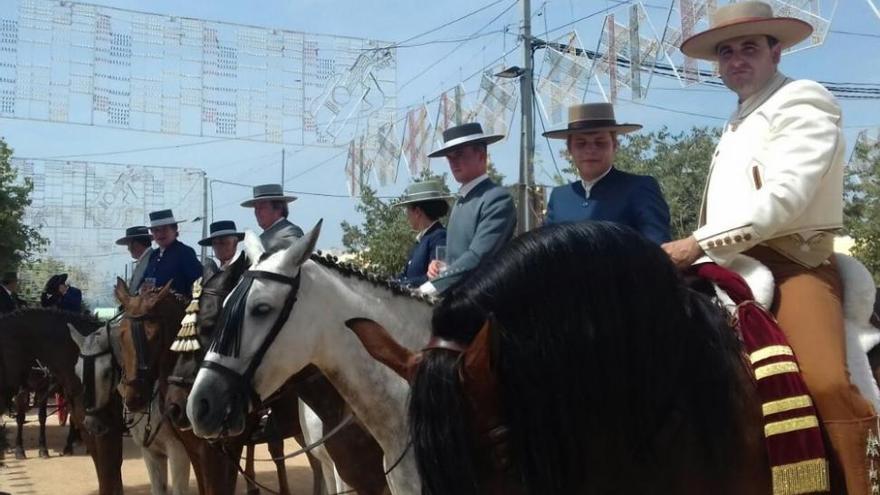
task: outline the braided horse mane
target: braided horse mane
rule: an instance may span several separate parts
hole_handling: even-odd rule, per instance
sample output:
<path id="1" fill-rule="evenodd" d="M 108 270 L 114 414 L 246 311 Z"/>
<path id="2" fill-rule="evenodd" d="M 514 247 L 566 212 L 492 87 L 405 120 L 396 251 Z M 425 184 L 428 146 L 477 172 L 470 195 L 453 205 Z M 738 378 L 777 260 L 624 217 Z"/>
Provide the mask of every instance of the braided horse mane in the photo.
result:
<path id="1" fill-rule="evenodd" d="M 337 272 L 346 277 L 351 277 L 368 282 L 377 287 L 380 287 L 390 291 L 395 294 L 404 296 L 432 305 L 436 303 L 437 299 L 414 290 L 387 275 L 368 271 L 351 263 L 340 262 L 338 257 L 329 254 L 325 254 L 320 251 L 316 251 L 310 259 L 320 265 Z"/>

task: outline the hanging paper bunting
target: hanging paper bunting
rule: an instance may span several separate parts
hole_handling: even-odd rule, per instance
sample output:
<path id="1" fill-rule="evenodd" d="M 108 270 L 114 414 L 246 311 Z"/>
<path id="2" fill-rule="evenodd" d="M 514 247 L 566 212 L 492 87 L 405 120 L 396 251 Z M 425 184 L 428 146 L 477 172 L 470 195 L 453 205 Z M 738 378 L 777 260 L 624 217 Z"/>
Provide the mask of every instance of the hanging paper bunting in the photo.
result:
<path id="1" fill-rule="evenodd" d="M 431 127 L 428 121 L 428 111 L 426 106 L 422 105 L 421 107 L 409 111 L 406 116 L 406 125 L 404 142 L 403 147 L 403 154 L 412 177 L 418 177 L 425 170 L 429 169 L 429 160 L 427 155 L 429 151 L 431 131 Z"/>

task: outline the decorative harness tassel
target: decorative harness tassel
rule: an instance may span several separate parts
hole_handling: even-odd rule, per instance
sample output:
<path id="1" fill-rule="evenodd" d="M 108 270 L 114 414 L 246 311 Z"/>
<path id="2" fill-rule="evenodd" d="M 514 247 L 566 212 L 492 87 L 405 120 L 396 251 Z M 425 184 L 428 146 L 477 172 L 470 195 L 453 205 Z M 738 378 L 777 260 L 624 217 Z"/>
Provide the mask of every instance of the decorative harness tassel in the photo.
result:
<path id="1" fill-rule="evenodd" d="M 201 347 L 197 337 L 197 316 L 199 309 L 199 301 L 202 291 L 202 278 L 200 277 L 193 283 L 192 290 L 192 298 L 185 311 L 185 315 L 181 322 L 181 327 L 174 341 L 170 347 L 171 351 L 180 353 L 196 351 Z"/>
<path id="2" fill-rule="evenodd" d="M 694 268 L 699 276 L 712 282 L 725 292 L 737 306 L 734 315 L 736 328 L 740 331 L 755 376 L 757 391 L 762 402 L 765 442 L 771 467 L 773 495 L 793 495 L 830 491 L 830 486 L 826 454 L 816 410 L 800 372 L 797 361 L 784 334 L 771 314 L 755 301 L 750 288 L 738 274 L 713 263 L 704 263 Z"/>

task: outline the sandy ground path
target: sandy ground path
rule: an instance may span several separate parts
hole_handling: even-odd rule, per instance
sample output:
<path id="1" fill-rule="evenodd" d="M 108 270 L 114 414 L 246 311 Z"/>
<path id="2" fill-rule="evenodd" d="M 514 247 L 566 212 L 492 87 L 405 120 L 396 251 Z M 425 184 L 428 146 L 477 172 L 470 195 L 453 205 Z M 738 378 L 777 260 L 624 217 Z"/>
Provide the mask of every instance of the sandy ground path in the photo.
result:
<path id="1" fill-rule="evenodd" d="M 59 426 L 55 415 L 47 420 L 47 436 L 50 459 L 39 459 L 37 449 L 38 427 L 35 415 L 31 415 L 24 429 L 24 443 L 28 459 L 16 460 L 13 453 L 7 453 L 0 469 L 0 491 L 15 495 L 97 495 L 97 479 L 92 461 L 86 452 L 84 446 L 77 446 L 73 456 L 61 456 L 68 428 Z M 127 436 L 124 440 L 124 455 L 122 474 L 126 495 L 150 495 L 150 489 L 148 477 L 139 449 Z M 285 462 L 291 489 L 294 494 L 311 494 L 312 472 L 303 456 Z M 274 464 L 270 462 L 256 462 L 257 481 L 272 489 L 277 489 L 277 479 Z M 15 421 L 5 416 L 10 444 L 15 440 Z M 264 444 L 256 448 L 256 459 L 267 459 L 269 455 Z M 293 452 L 300 447 L 291 439 L 285 442 L 285 452 Z M 190 481 L 190 494 L 197 494 L 195 476 L 191 470 Z M 244 494 L 246 490 L 244 480 L 239 476 L 236 493 Z"/>

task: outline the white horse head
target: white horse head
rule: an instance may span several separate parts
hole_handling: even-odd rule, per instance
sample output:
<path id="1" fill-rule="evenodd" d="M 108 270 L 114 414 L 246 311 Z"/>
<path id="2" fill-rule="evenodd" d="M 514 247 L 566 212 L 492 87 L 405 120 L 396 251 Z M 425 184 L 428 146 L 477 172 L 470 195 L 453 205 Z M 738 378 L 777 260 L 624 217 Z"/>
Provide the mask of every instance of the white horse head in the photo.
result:
<path id="1" fill-rule="evenodd" d="M 420 348 L 429 338 L 431 307 L 423 301 L 396 290 L 375 278 L 326 258 L 311 258 L 319 234 L 320 222 L 317 227 L 287 248 L 267 256 L 253 238 L 246 237 L 245 251 L 255 263 L 226 300 L 214 338 L 193 386 L 186 411 L 196 434 L 208 438 L 237 434 L 243 429 L 245 415 L 252 409 L 255 398 L 265 399 L 310 363 L 317 365 L 337 389 L 385 451 L 387 466 L 397 465 L 388 477 L 393 493 L 418 493 L 419 482 L 412 456 L 406 455 L 408 439 L 406 412 L 409 387 L 406 382 L 369 356 L 357 338 L 345 325 L 346 320 L 360 317 L 372 319 L 397 332 L 396 341 L 411 348 Z"/>

